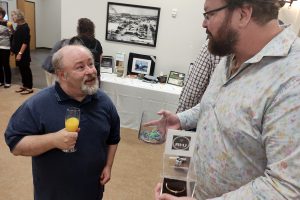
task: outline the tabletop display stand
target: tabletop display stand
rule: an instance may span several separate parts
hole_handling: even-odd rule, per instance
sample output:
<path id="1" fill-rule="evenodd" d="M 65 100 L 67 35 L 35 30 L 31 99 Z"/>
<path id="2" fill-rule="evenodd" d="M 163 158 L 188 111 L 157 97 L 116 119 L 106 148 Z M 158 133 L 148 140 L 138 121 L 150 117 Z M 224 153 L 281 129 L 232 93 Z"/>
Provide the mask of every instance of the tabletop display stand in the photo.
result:
<path id="1" fill-rule="evenodd" d="M 195 140 L 196 136 L 195 132 L 184 131 L 178 130 L 173 130 L 169 129 L 167 134 L 164 154 L 163 157 L 163 174 L 162 172 L 163 179 L 162 184 L 161 193 L 167 193 L 179 197 L 186 196 L 193 197 L 194 193 L 196 180 L 194 170 L 192 159 L 191 160 L 195 146 Z"/>

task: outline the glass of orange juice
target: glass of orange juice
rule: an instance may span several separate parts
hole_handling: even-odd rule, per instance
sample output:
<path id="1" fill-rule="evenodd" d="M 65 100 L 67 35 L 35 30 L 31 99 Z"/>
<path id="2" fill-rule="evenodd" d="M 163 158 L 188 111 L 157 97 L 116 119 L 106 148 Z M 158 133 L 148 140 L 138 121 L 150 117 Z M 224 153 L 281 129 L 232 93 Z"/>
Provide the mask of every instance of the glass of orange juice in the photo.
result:
<path id="1" fill-rule="evenodd" d="M 72 132 L 76 132 L 79 126 L 80 116 L 80 109 L 78 108 L 72 107 L 67 109 L 65 117 L 65 127 L 67 131 Z M 71 153 L 76 151 L 76 150 L 75 146 L 74 148 L 66 150 L 62 150 L 67 153 Z"/>

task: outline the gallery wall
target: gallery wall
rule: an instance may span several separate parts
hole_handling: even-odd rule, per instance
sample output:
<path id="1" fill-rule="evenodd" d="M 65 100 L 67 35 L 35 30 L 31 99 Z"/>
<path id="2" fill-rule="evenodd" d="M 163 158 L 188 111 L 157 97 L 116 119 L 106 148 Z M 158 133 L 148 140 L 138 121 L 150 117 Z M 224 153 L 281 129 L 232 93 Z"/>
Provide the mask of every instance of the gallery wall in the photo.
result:
<path id="1" fill-rule="evenodd" d="M 155 55 L 157 59 L 155 71 L 156 75 L 162 72 L 167 75 L 170 70 L 187 73 L 188 69 L 189 63 L 193 61 L 197 55 L 206 37 L 205 31 L 202 27 L 203 16 L 202 16 L 204 0 L 190 0 L 186 1 L 178 0 L 146 0 L 142 1 L 136 0 L 115 0 L 115 2 L 148 6 L 160 7 L 161 11 L 158 32 L 157 47 L 146 47 L 137 45 L 107 41 L 105 39 L 107 4 L 108 0 L 87 0 L 83 2 L 78 0 L 64 0 L 62 3 L 62 13 L 69 13 L 67 14 L 62 14 L 61 23 L 61 34 L 62 38 L 70 37 L 76 33 L 76 23 L 78 18 L 85 17 L 92 19 L 96 25 L 96 36 L 101 42 L 103 46 L 105 55 L 110 55 L 115 56 L 117 52 L 123 52 L 127 55 L 125 64 L 127 64 L 128 54 L 131 52 L 148 55 Z M 300 35 L 300 2 L 295 1 L 292 7 L 286 6 L 280 10 L 279 17 L 286 23 L 291 25 L 293 30 Z M 172 18 L 172 9 L 177 9 L 177 16 Z"/>
<path id="2" fill-rule="evenodd" d="M 37 47 L 45 47 L 52 48 L 52 47 L 61 37 L 61 0 L 35 0 L 36 4 L 38 3 L 38 9 L 36 9 L 37 36 Z"/>
<path id="3" fill-rule="evenodd" d="M 189 63 L 193 61 L 200 49 L 206 37 L 205 31 L 201 26 L 203 18 L 202 14 L 203 8 L 204 0 L 190 0 L 186 1 L 178 0 L 146 0 L 142 1 L 138 0 L 115 0 L 115 2 L 157 7 L 161 8 L 156 47 L 151 47 L 108 41 L 105 40 L 107 0 L 88 0 L 84 1 L 76 0 L 62 0 L 62 13 L 68 13 L 66 14 L 62 14 L 61 27 L 61 34 L 63 38 L 67 38 L 76 34 L 77 19 L 83 17 L 90 18 L 96 24 L 96 38 L 101 41 L 104 51 L 104 55 L 108 55 L 115 56 L 117 52 L 124 52 L 126 55 L 126 67 L 129 52 L 156 56 L 156 61 L 155 73 L 156 75 L 162 72 L 167 75 L 171 69 L 172 70 L 186 73 L 188 71 Z M 176 18 L 172 18 L 172 9 L 176 9 L 178 10 Z"/>
<path id="4" fill-rule="evenodd" d="M 205 31 L 201 26 L 203 18 L 202 16 L 204 0 L 190 0 L 186 1 L 178 0 L 146 0 L 142 1 L 136 0 L 115 0 L 114 2 L 160 7 L 161 11 L 158 32 L 157 47 L 148 47 L 137 45 L 113 42 L 105 40 L 106 17 L 107 7 L 107 0 L 88 0 L 84 1 L 74 0 L 29 0 L 35 2 L 36 16 L 36 43 L 37 47 L 46 47 L 51 48 L 55 42 L 63 38 L 71 37 L 76 34 L 77 19 L 81 17 L 87 17 L 93 20 L 96 26 L 96 36 L 101 42 L 103 46 L 105 55 L 110 55 L 114 56 L 118 52 L 124 52 L 127 56 L 127 60 L 129 52 L 133 52 L 143 54 L 157 56 L 157 61 L 155 74 L 159 74 L 162 71 L 165 75 L 171 70 L 187 73 L 188 69 L 189 63 L 193 61 L 197 55 L 206 36 Z M 286 23 L 291 25 L 293 30 L 300 35 L 300 1 L 295 1 L 291 8 L 287 5 L 280 10 L 279 17 Z M 8 2 L 9 6 L 9 11 L 16 9 L 16 0 L 2 0 Z M 172 9 L 178 9 L 176 18 L 172 18 Z"/>

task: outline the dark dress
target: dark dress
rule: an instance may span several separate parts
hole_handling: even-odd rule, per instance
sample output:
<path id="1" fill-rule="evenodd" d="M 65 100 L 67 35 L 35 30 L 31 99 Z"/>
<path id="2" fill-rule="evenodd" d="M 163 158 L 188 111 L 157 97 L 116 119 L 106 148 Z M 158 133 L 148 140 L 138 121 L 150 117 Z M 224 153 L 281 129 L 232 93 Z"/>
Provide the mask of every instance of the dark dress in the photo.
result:
<path id="1" fill-rule="evenodd" d="M 27 46 L 21 57 L 21 60 L 17 61 L 16 62 L 16 66 L 20 68 L 19 69 L 21 74 L 23 86 L 24 87 L 31 89 L 33 85 L 32 77 L 32 73 L 30 67 L 31 58 L 30 55 L 30 29 L 27 23 L 23 23 L 25 24 L 18 25 L 15 32 L 14 33 L 12 39 L 11 47 L 11 51 L 17 56 L 20 50 L 21 50 L 22 44 L 26 44 Z"/>

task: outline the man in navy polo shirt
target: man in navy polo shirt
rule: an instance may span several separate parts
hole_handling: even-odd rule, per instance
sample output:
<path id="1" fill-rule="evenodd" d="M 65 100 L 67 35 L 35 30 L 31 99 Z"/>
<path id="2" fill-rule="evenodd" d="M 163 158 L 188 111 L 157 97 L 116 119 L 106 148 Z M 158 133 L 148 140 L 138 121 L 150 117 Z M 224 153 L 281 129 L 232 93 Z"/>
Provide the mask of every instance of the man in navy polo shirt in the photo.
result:
<path id="1" fill-rule="evenodd" d="M 110 180 L 111 174 L 111 170 L 117 146 L 120 140 L 120 122 L 118 114 L 115 107 L 107 95 L 98 89 L 98 83 L 96 70 L 91 52 L 86 47 L 70 45 L 64 47 L 54 54 L 52 62 L 55 69 L 58 80 L 54 86 L 44 89 L 32 97 L 19 107 L 10 120 L 5 135 L 6 142 L 14 155 L 32 156 L 32 165 L 35 200 L 97 200 L 102 199 L 104 185 Z M 80 109 L 80 122 L 79 127 L 76 132 L 69 132 L 65 130 L 65 114 L 68 107 L 75 107 Z M 72 147 L 76 146 L 77 151 L 73 153 L 65 153 L 61 150 L 74 148 Z"/>

